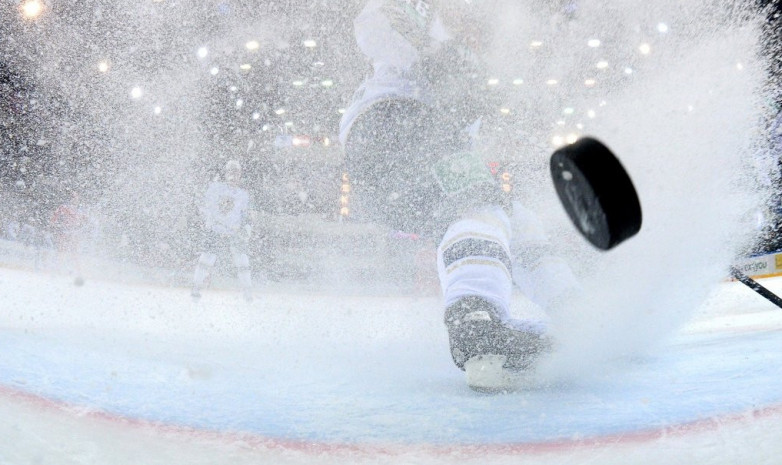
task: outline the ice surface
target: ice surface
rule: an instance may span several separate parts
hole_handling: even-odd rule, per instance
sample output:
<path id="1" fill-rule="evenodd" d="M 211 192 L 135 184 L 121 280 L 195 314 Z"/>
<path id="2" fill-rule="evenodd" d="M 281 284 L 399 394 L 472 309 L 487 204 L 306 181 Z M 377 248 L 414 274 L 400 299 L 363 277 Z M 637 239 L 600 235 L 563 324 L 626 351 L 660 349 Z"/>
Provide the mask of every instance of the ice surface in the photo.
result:
<path id="1" fill-rule="evenodd" d="M 563 384 L 534 386 L 513 394 L 489 396 L 472 393 L 450 361 L 437 298 L 266 293 L 250 306 L 233 292 L 214 292 L 193 304 L 184 289 L 132 286 L 97 280 L 75 288 L 69 278 L 3 269 L 0 273 L 2 352 L 0 363 L 0 463 L 248 463 L 271 460 L 283 463 L 451 463 L 455 460 L 477 463 L 489 456 L 498 463 L 583 463 L 592 460 L 611 463 L 657 463 L 772 463 L 780 451 L 777 439 L 782 432 L 782 395 L 777 382 L 782 366 L 782 312 L 739 283 L 719 284 L 693 321 L 648 357 L 607 361 L 587 376 Z M 782 291 L 782 279 L 764 281 L 774 292 Z"/>
<path id="2" fill-rule="evenodd" d="M 542 217 L 585 285 L 586 294 L 551 319 L 561 349 L 541 366 L 538 386 L 501 397 L 471 393 L 449 359 L 439 299 L 433 298 L 265 287 L 251 306 L 229 291 L 210 291 L 195 305 L 185 289 L 121 283 L 89 275 L 85 287 L 75 288 L 68 277 L 0 268 L 0 464 L 229 463 L 487 463 L 599 463 L 775 463 L 782 452 L 782 395 L 777 384 L 782 365 L 779 311 L 738 283 L 721 283 L 728 266 L 754 230 L 750 221 L 768 194 L 757 188 L 763 165 L 764 76 L 757 21 L 724 2 L 627 2 L 582 1 L 578 22 L 525 2 L 508 2 L 491 65 L 507 81 L 518 76 L 566 76 L 557 88 L 522 87 L 509 98 L 508 107 L 528 109 L 504 135 L 513 140 L 512 157 L 528 174 L 516 182 L 519 196 Z M 203 154 L 216 154 L 201 131 L 199 85 L 190 70 L 142 63 L 156 45 L 135 48 L 133 42 L 149 31 L 151 16 L 164 28 L 176 10 L 155 16 L 155 8 L 112 10 L 127 31 L 102 44 L 117 62 L 104 93 L 71 73 L 93 65 L 58 66 L 80 55 L 70 46 L 80 34 L 80 22 L 65 23 L 41 53 L 27 56 L 41 85 L 56 94 L 64 89 L 85 113 L 66 124 L 57 141 L 69 141 L 71 130 L 83 137 L 80 143 L 108 156 L 89 172 L 101 181 L 104 207 L 127 221 L 154 241 L 152 224 L 172 225 L 200 187 Z M 547 179 L 548 138 L 560 127 L 583 129 L 607 143 L 621 158 L 637 186 L 645 215 L 642 233 L 607 255 L 591 250 L 570 228 Z M 633 72 L 597 93 L 580 85 L 586 77 L 609 78 L 593 65 L 605 57 L 611 70 L 630 62 Z M 574 61 L 570 52 L 592 33 L 611 46 Z M 130 79 L 150 79 L 144 99 L 128 104 Z M 187 50 L 196 34 L 174 34 L 177 50 Z M 150 125 L 155 103 L 172 119 Z M 540 52 L 529 47 L 530 37 L 552 39 Z M 641 57 L 635 53 L 642 40 L 651 45 L 652 54 Z M 780 280 L 763 282 L 776 292 L 782 291 Z M 138 26 L 139 37 L 129 33 L 126 19 Z M 669 26 L 665 35 L 654 27 L 662 20 Z M 579 109 L 578 117 L 567 116 L 564 107 Z M 176 62 L 194 63 L 192 54 Z M 518 295 L 519 311 L 527 305 Z"/>

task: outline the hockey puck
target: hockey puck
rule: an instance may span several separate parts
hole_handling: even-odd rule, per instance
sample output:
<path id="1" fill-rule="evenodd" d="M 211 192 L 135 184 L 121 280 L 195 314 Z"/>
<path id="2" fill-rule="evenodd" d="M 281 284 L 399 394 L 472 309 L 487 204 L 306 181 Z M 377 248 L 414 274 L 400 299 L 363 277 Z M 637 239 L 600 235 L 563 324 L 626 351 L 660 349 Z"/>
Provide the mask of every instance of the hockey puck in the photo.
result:
<path id="1" fill-rule="evenodd" d="M 560 148 L 551 155 L 550 164 L 552 179 L 559 198 L 572 222 L 579 231 L 592 245 L 602 250 L 608 250 L 633 236 L 640 230 L 642 222 L 641 206 L 635 189 L 629 176 L 615 155 L 604 145 L 596 139 L 585 137 L 572 144 Z"/>

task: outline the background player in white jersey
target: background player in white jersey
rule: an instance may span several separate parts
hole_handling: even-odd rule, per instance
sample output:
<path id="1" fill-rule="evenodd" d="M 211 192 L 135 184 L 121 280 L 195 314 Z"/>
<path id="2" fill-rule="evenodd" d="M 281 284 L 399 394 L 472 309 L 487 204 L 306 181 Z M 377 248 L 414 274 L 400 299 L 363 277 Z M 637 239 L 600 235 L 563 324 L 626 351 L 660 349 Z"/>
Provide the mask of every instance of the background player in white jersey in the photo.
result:
<path id="1" fill-rule="evenodd" d="M 471 370 L 522 371 L 550 344 L 544 328 L 536 322 L 511 319 L 509 315 L 514 271 L 519 285 L 531 299 L 550 309 L 567 292 L 578 287 L 570 268 L 551 254 L 550 245 L 532 212 L 517 205 L 512 220 L 500 189 L 476 147 L 472 135 L 479 129 L 481 116 L 499 108 L 482 90 L 487 81 L 486 70 L 477 57 L 491 24 L 473 0 L 370 0 L 353 23 L 359 48 L 370 59 L 374 72 L 359 88 L 341 122 L 340 133 L 354 189 L 358 212 L 393 228 L 423 234 L 438 240 L 438 265 L 445 306 L 445 319 L 454 363 L 468 374 L 468 382 L 476 388 L 487 387 L 471 381 Z"/>
<path id="2" fill-rule="evenodd" d="M 224 181 L 214 181 L 210 183 L 204 197 L 200 210 L 203 220 L 203 247 L 194 272 L 192 294 L 193 298 L 200 298 L 200 292 L 219 255 L 231 257 L 236 268 L 245 299 L 251 302 L 252 296 L 251 268 L 247 251 L 251 232 L 250 209 L 250 197 L 247 191 L 240 186 L 241 178 L 241 166 L 238 161 L 231 160 L 224 167 Z"/>

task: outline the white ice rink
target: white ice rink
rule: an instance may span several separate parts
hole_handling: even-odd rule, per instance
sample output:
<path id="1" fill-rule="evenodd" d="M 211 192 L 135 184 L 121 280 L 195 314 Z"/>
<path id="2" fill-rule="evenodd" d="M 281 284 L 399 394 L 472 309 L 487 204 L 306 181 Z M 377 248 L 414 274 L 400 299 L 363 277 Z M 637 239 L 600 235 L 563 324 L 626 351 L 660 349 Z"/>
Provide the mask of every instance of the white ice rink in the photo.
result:
<path id="1" fill-rule="evenodd" d="M 599 86 L 548 86 L 540 96 L 522 86 L 511 103 L 532 113 L 541 105 L 564 122 L 608 143 L 631 175 L 641 199 L 644 221 L 640 234 L 605 255 L 590 249 L 573 233 L 550 185 L 547 142 L 560 125 L 536 130 L 537 114 L 507 135 L 525 143 L 509 157 L 522 163 L 513 191 L 539 213 L 589 295 L 562 315 L 552 315 L 560 350 L 540 365 L 540 378 L 520 392 L 491 396 L 472 393 L 450 359 L 439 299 L 394 293 L 360 293 L 324 286 L 271 285 L 259 278 L 257 300 L 247 305 L 238 293 L 210 289 L 198 303 L 191 302 L 188 289 L 121 282 L 112 274 L 88 274 L 85 286 L 74 287 L 72 277 L 0 266 L 0 465 L 345 464 L 770 464 L 782 464 L 782 311 L 739 283 L 724 281 L 729 266 L 756 232 L 753 220 L 767 198 L 759 186 L 766 171 L 762 154 L 765 72 L 757 23 L 714 8 L 725 2 L 613 1 L 579 1 L 584 21 L 553 24 L 544 11 L 504 18 L 498 25 L 497 71 L 515 77 L 539 51 L 554 77 L 573 67 L 571 50 L 587 48 L 587 38 L 622 44 L 627 55 L 607 56 L 591 45 L 580 65 Z M 103 199 L 133 210 L 135 199 L 171 199 L 144 186 L 171 185 L 169 195 L 182 194 L 184 171 L 177 162 L 218 150 L 200 139 L 200 103 L 189 99 L 197 79 L 164 71 L 142 105 L 128 105 L 125 90 L 93 107 L 128 109 L 110 118 L 123 135 L 114 144 L 129 146 Z M 51 54 L 39 56 L 49 86 L 63 89 L 77 102 L 93 101 L 96 85 L 77 87 L 56 58 L 79 54 L 66 46 L 83 35 L 77 28 L 46 40 Z M 147 122 L 159 100 L 165 115 L 169 107 L 182 109 L 171 128 L 189 127 L 194 139 L 150 137 L 164 130 Z M 604 70 L 619 73 L 622 81 L 604 91 L 600 86 Z M 373 252 L 347 241 L 343 248 L 371 261 Z M 142 25 L 158 21 L 143 8 L 130 6 Z M 543 36 L 554 41 L 541 50 L 526 45 Z M 782 277 L 761 282 L 782 295 Z M 180 24 L 179 9 L 158 23 Z M 130 91 L 133 74 L 114 78 Z M 335 283 L 344 278 L 331 266 L 324 266 Z M 532 10 L 541 2 L 508 2 Z M 332 241 L 311 245 L 311 250 L 330 249 Z M 514 311 L 530 310 L 520 296 Z M 144 26 L 133 43 L 146 39 Z M 96 111 L 95 122 L 111 117 Z M 121 14 L 116 23 L 129 30 Z M 208 66 L 197 69 L 208 79 Z"/>
<path id="2" fill-rule="evenodd" d="M 235 292 L 209 291 L 199 303 L 192 303 L 186 290 L 92 280 L 82 287 L 73 286 L 69 277 L 2 268 L 0 272 L 0 351 L 0 464 L 343 463 L 602 463 L 695 464 L 779 463 L 782 432 L 782 311 L 739 283 L 717 283 L 709 299 L 685 326 L 644 356 L 600 362 L 591 376 L 491 397 L 471 392 L 450 361 L 437 297 L 331 295 L 269 290 L 248 306 Z M 763 280 L 772 291 L 782 291 L 782 279 Z"/>

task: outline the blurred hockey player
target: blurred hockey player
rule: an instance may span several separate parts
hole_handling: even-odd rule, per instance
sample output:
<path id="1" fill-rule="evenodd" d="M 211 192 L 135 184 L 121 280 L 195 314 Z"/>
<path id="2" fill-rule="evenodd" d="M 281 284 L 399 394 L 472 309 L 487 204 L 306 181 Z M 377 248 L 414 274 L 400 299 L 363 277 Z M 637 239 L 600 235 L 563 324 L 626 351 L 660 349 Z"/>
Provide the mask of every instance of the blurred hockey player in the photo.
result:
<path id="1" fill-rule="evenodd" d="M 468 384 L 476 390 L 503 390 L 508 375 L 525 371 L 551 343 L 544 325 L 538 322 L 510 318 L 514 271 L 521 288 L 534 301 L 549 310 L 578 285 L 566 262 L 557 258 L 532 212 L 517 205 L 512 219 L 507 202 L 476 145 L 482 115 L 496 112 L 499 104 L 488 97 L 486 68 L 478 58 L 491 32 L 490 5 L 476 0 L 369 0 L 354 22 L 357 44 L 373 65 L 373 73 L 361 84 L 341 121 L 340 134 L 353 184 L 357 212 L 394 229 L 419 233 L 439 243 L 437 252 L 439 277 L 444 298 L 445 320 L 453 363 L 467 373 Z"/>
<path id="2" fill-rule="evenodd" d="M 201 290 L 219 255 L 230 255 L 234 263 L 245 300 L 252 301 L 252 284 L 248 248 L 251 234 L 250 197 L 247 191 L 241 187 L 241 166 L 238 161 L 231 160 L 224 166 L 224 181 L 214 181 L 210 183 L 204 197 L 200 210 L 203 220 L 203 248 L 195 268 L 191 296 L 196 299 L 201 298 Z"/>
<path id="3" fill-rule="evenodd" d="M 60 266 L 64 265 L 73 269 L 76 274 L 74 284 L 80 286 L 84 284 L 80 255 L 81 241 L 87 225 L 88 217 L 82 206 L 80 192 L 73 190 L 70 194 L 68 201 L 62 204 L 55 210 L 50 219 L 50 226 L 53 238 L 57 251 L 57 258 Z"/>

